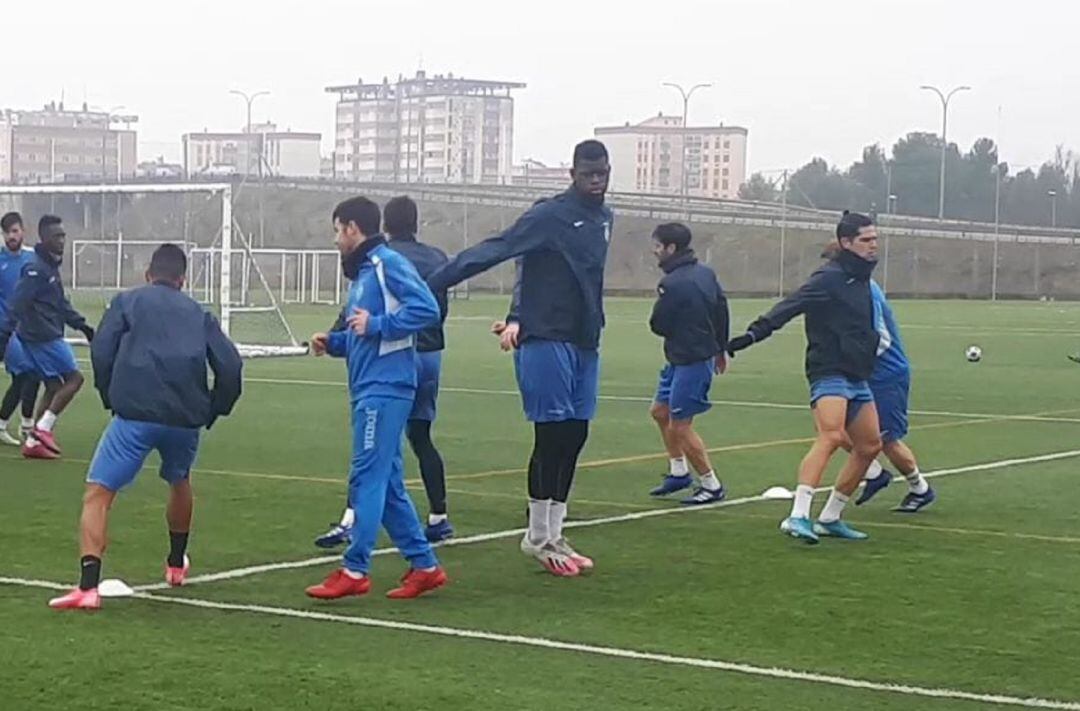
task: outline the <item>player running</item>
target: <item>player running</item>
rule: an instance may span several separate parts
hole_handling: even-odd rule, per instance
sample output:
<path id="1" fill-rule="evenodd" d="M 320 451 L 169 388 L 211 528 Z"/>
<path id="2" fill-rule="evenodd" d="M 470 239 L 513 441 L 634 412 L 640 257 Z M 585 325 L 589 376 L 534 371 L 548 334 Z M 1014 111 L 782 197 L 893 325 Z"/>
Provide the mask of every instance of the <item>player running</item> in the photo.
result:
<path id="1" fill-rule="evenodd" d="M 463 251 L 429 278 L 429 284 L 436 292 L 448 288 L 505 261 L 520 256 L 520 311 L 515 322 L 502 335 L 517 345 L 514 355 L 516 374 L 526 416 L 534 425 L 534 446 L 529 466 L 529 527 L 520 545 L 523 552 L 537 559 L 550 572 L 559 576 L 573 576 L 593 567 L 593 561 L 575 551 L 563 535 L 563 525 L 578 458 L 588 438 L 589 422 L 595 414 L 599 373 L 599 344 L 603 324 L 603 276 L 613 219 L 612 211 L 604 204 L 610 173 L 608 154 L 603 144 L 591 139 L 574 147 L 571 189 L 529 209 L 504 233 Z"/>
<path id="2" fill-rule="evenodd" d="M 8 319 L 0 327 L 0 352 L 4 352 L 13 334 L 17 336 L 26 362 L 26 368 L 45 383 L 45 396 L 38 408 L 39 419 L 24 443 L 22 453 L 26 458 L 55 459 L 62 454 L 53 433 L 56 421 L 82 387 L 84 379 L 77 366 L 72 348 L 64 339 L 64 324 L 83 333 L 89 342 L 93 340 L 94 330 L 72 306 L 65 295 L 60 268 L 65 248 L 66 236 L 60 217 L 45 215 L 40 219 L 38 227 L 39 242 L 34 249 L 35 257 L 24 269 L 8 307 Z"/>
<path id="3" fill-rule="evenodd" d="M 11 377 L 11 383 L 0 404 L 0 445 L 21 446 L 34 426 L 34 406 L 40 383 L 23 354 L 21 344 L 16 336 L 12 335 L 8 342 L 6 353 L 0 352 L 7 371 Z M 16 212 L 7 212 L 0 220 L 4 244 L 0 251 L 0 324 L 6 323 L 8 316 L 8 302 L 12 299 L 23 269 L 34 259 L 34 251 L 24 246 L 24 229 L 21 215 Z M 19 438 L 12 436 L 8 430 L 9 421 L 20 404 L 22 419 Z"/>
<path id="4" fill-rule="evenodd" d="M 795 497 L 790 517 L 781 522 L 781 531 L 810 543 L 818 543 L 821 535 L 860 541 L 868 535 L 854 529 L 841 520 L 842 511 L 881 449 L 880 425 L 868 381 L 876 365 L 879 336 L 874 326 L 874 310 L 869 281 L 877 259 L 877 229 L 866 215 L 845 212 L 835 231 L 840 249 L 838 256 L 817 270 L 803 286 L 749 326 L 747 333 L 731 340 L 728 352 L 735 353 L 763 340 L 798 315 L 804 314 L 807 339 L 806 372 L 809 381 L 817 438 L 800 465 Z M 850 440 L 852 450 L 816 523 L 809 520 L 813 496 L 832 455 Z"/>
<path id="5" fill-rule="evenodd" d="M 210 428 L 218 417 L 229 414 L 241 393 L 242 362 L 234 345 L 223 335 L 216 319 L 182 291 L 187 262 L 183 249 L 167 243 L 154 251 L 146 277 L 148 284 L 116 296 L 105 313 L 90 348 L 95 382 L 105 408 L 113 412 L 113 418 L 102 436 L 89 469 L 80 524 L 81 569 L 79 587 L 49 603 L 54 609 L 97 609 L 102 604 L 98 589 L 107 537 L 108 514 L 118 492 L 133 481 L 153 449 L 161 458 L 160 475 L 170 486 L 166 515 L 170 543 L 164 577 L 171 586 L 183 585 L 190 567 L 187 551 L 193 505 L 190 473 L 197 453 L 201 427 Z M 214 373 L 213 389 L 207 386 L 207 364 Z"/>
<path id="6" fill-rule="evenodd" d="M 388 593 L 390 598 L 413 598 L 444 585 L 448 580 L 423 532 L 417 513 L 405 489 L 401 439 L 413 406 L 417 382 L 415 334 L 440 322 L 439 304 L 408 259 L 388 247 L 380 232 L 380 210 L 374 202 L 360 196 L 339 204 L 333 212 L 337 246 L 342 255 L 343 271 L 351 283 L 348 299 L 348 330 L 315 334 L 312 338 L 313 353 L 346 358 L 352 409 L 353 451 L 349 481 L 349 501 L 357 516 L 342 567 L 332 572 L 322 583 L 305 589 L 309 597 L 333 599 L 369 593 L 371 557 L 381 523 L 410 565 L 399 586 Z"/>
<path id="7" fill-rule="evenodd" d="M 661 484 L 650 492 L 652 496 L 664 496 L 690 487 L 694 483 L 688 467 L 688 459 L 699 477 L 699 485 L 692 495 L 682 500 L 683 505 L 700 505 L 722 501 L 727 493 L 711 466 L 705 444 L 693 428 L 694 417 L 711 409 L 708 394 L 714 373 L 721 374 L 726 371 L 729 316 L 727 300 L 713 270 L 698 261 L 690 247 L 691 232 L 684 224 L 671 223 L 658 226 L 653 232 L 654 253 L 665 275 L 658 285 L 658 296 L 650 321 L 651 331 L 664 339 L 664 351 L 667 363 L 661 371 L 655 399 L 649 412 L 657 424 L 670 460 L 670 471 Z"/>
<path id="8" fill-rule="evenodd" d="M 417 365 L 417 388 L 414 403 L 406 425 L 406 436 L 418 461 L 430 508 L 424 535 L 432 543 L 452 538 L 454 531 L 448 519 L 444 462 L 430 436 L 435 417 L 441 369 L 441 352 L 446 345 L 442 324 L 448 315 L 448 301 L 446 291 L 434 293 L 440 308 L 441 320 L 439 325 L 421 331 L 416 335 Z M 417 240 L 418 212 L 415 202 L 405 195 L 391 199 L 385 206 L 383 218 L 384 231 L 388 239 L 387 246 L 409 259 L 421 277 L 425 278 L 448 261 L 446 255 L 439 249 Z M 356 514 L 347 503 L 340 521 L 315 540 L 315 545 L 324 548 L 332 548 L 349 541 Z M 345 330 L 345 311 L 331 330 Z"/>

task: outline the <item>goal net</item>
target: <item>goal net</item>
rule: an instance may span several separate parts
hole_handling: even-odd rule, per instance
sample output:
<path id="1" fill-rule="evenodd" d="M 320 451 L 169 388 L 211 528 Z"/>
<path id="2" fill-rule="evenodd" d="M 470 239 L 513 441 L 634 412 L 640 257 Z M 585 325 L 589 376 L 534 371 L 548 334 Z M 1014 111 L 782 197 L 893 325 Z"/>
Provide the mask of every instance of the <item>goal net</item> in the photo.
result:
<path id="1" fill-rule="evenodd" d="M 233 216 L 233 186 L 226 184 L 176 184 L 144 184 L 0 186 L 0 210 L 18 210 L 24 218 L 28 245 L 36 244 L 36 223 L 43 214 L 54 214 L 63 218 L 68 240 L 63 271 L 73 303 L 94 323 L 117 292 L 143 284 L 153 250 L 165 242 L 181 245 L 188 257 L 187 292 L 219 316 L 223 331 L 233 340 L 245 358 L 306 354 L 307 346 L 297 340 L 282 307 L 296 297 L 334 299 L 341 290 L 325 267 L 326 259 L 255 253 L 246 230 Z"/>

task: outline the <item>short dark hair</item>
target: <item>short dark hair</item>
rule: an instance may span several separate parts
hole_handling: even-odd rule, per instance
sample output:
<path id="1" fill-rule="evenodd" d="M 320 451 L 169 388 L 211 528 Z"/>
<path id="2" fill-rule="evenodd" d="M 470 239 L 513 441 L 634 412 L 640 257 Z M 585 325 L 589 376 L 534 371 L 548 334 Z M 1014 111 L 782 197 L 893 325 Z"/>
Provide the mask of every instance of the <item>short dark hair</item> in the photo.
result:
<path id="1" fill-rule="evenodd" d="M 677 252 L 687 249 L 690 244 L 692 236 L 690 229 L 685 225 L 681 223 L 673 222 L 658 225 L 653 232 L 652 238 L 663 246 L 676 245 Z"/>
<path id="2" fill-rule="evenodd" d="M 148 271 L 151 277 L 165 279 L 176 282 L 183 279 L 187 270 L 187 259 L 183 249 L 174 244 L 166 243 L 156 249 L 152 255 Z"/>
<path id="3" fill-rule="evenodd" d="M 391 236 L 396 236 L 416 233 L 418 229 L 418 211 L 416 203 L 407 196 L 397 196 L 388 201 L 384 208 L 383 217 L 384 231 Z"/>
<path id="4" fill-rule="evenodd" d="M 836 233 L 837 239 L 846 239 L 851 240 L 858 236 L 860 230 L 866 227 L 873 226 L 874 222 L 871 218 L 863 214 L 855 213 L 845 210 L 836 228 Z"/>
<path id="5" fill-rule="evenodd" d="M 380 210 L 378 205 L 368 198 L 360 196 L 345 200 L 337 205 L 332 214 L 332 219 L 339 221 L 346 226 L 350 222 L 354 222 L 364 236 L 369 237 L 379 234 L 380 226 Z"/>
<path id="6" fill-rule="evenodd" d="M 18 212 L 13 211 L 5 213 L 0 220 L 0 230 L 7 234 L 17 225 L 23 226 L 23 221 L 21 216 Z"/>
<path id="7" fill-rule="evenodd" d="M 580 161 L 587 160 L 595 160 L 608 159 L 609 155 L 605 145 L 599 141 L 594 139 L 590 139 L 581 142 L 576 145 L 573 154 L 573 165 L 577 165 Z"/>
<path id="8" fill-rule="evenodd" d="M 41 217 L 38 223 L 38 235 L 42 236 L 47 228 L 56 225 L 62 224 L 62 220 L 59 216 L 47 214 Z"/>

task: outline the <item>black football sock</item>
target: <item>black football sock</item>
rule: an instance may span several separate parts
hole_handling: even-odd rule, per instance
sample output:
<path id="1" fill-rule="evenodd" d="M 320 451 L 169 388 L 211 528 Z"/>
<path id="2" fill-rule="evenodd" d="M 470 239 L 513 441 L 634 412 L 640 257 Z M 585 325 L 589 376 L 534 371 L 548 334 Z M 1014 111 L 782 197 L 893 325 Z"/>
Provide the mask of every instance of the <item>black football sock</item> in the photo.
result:
<path id="1" fill-rule="evenodd" d="M 557 501 L 565 503 L 569 497 L 575 475 L 578 458 L 588 438 L 589 422 L 584 420 L 570 420 L 560 424 L 562 428 L 560 441 L 562 445 L 561 458 L 558 473 L 554 498 Z"/>
<path id="2" fill-rule="evenodd" d="M 170 551 L 167 560 L 169 567 L 180 568 L 184 566 L 184 558 L 188 542 L 189 532 L 177 532 L 169 531 L 170 545 Z"/>
<path id="3" fill-rule="evenodd" d="M 81 558 L 80 567 L 81 568 L 80 577 L 79 589 L 85 591 L 95 589 L 99 586 L 101 571 L 101 560 L 98 556 L 86 555 Z"/>

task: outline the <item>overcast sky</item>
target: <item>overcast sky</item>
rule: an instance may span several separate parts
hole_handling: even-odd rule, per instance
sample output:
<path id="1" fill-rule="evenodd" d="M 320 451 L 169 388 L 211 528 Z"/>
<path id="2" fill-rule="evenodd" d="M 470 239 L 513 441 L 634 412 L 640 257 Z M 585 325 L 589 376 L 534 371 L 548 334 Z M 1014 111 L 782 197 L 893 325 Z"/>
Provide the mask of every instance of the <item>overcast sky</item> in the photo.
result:
<path id="1" fill-rule="evenodd" d="M 749 170 L 793 168 L 818 155 L 847 166 L 867 142 L 891 143 L 910 130 L 940 131 L 940 104 L 918 86 L 970 84 L 974 90 L 956 97 L 950 111 L 949 137 L 966 149 L 977 136 L 998 134 L 1000 105 L 1002 157 L 1017 167 L 1042 163 L 1059 143 L 1080 149 L 1080 67 L 1072 47 L 1080 20 L 1080 3 L 1067 0 L 651 0 L 612 2 L 498 0 L 242 2 L 231 0 L 37 0 L 3 3 L 0 66 L 0 107 L 35 108 L 65 92 L 69 107 L 83 101 L 107 109 L 119 105 L 139 115 L 140 158 L 179 159 L 182 132 L 238 129 L 244 122 L 243 102 L 228 89 L 270 90 L 255 103 L 254 120 L 272 120 L 282 128 L 321 132 L 326 153 L 332 148 L 334 98 L 323 91 L 329 85 L 425 71 L 466 77 L 522 81 L 529 86 L 516 94 L 515 158 L 532 157 L 554 164 L 569 157 L 571 144 L 591 135 L 593 127 L 640 120 L 659 111 L 680 113 L 681 100 L 660 82 L 713 83 L 691 103 L 690 124 L 726 122 L 749 128 Z"/>

